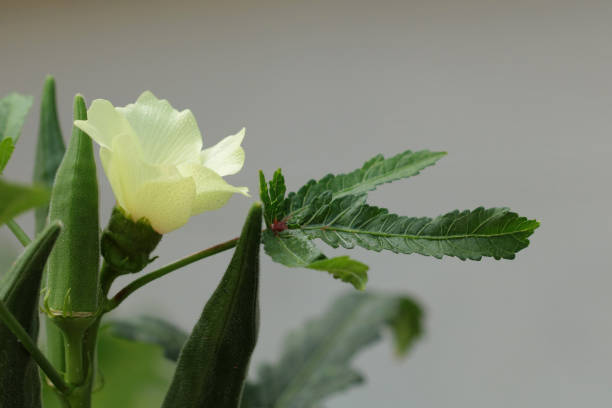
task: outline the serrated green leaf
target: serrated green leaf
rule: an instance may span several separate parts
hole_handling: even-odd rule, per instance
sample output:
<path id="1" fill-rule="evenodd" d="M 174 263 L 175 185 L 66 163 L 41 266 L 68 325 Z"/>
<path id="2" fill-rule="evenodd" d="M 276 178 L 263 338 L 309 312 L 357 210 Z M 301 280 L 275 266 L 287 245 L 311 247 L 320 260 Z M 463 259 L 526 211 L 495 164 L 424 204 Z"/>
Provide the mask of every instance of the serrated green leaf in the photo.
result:
<path id="1" fill-rule="evenodd" d="M 57 113 L 55 83 L 53 77 L 48 76 L 45 81 L 41 98 L 40 115 L 33 179 L 34 183 L 46 186 L 51 187 L 55 178 L 55 175 L 65 153 L 65 146 L 60 127 Z M 36 231 L 40 230 L 44 227 L 48 213 L 48 206 L 43 206 L 35 209 Z"/>
<path id="2" fill-rule="evenodd" d="M 247 408 L 309 408 L 319 405 L 326 398 L 348 387 L 363 382 L 362 376 L 351 367 L 351 362 L 358 352 L 380 339 L 380 334 L 385 327 L 400 325 L 405 328 L 412 327 L 411 337 L 403 330 L 403 352 L 420 337 L 422 314 L 417 304 L 407 297 L 370 293 L 353 293 L 341 297 L 334 302 L 329 309 L 318 318 L 307 322 L 304 327 L 289 334 L 279 362 L 274 366 L 267 364 L 260 368 L 257 382 L 248 382 L 245 390 L 242 407 Z M 411 308 L 401 306 L 411 304 Z"/>
<path id="3" fill-rule="evenodd" d="M 257 340 L 259 325 L 259 302 L 258 298 L 259 278 L 259 256 L 261 235 L 262 209 L 259 204 L 254 204 L 251 208 L 229 266 L 220 283 L 206 304 L 200 317 L 181 352 L 173 381 L 164 400 L 162 408 L 188 408 L 211 407 L 238 408 L 251 355 Z"/>
<path id="4" fill-rule="evenodd" d="M 268 185 L 266 181 L 264 173 L 260 169 L 259 173 L 260 191 L 260 198 L 263 204 L 264 208 L 264 217 L 267 225 L 271 224 L 268 222 L 270 216 L 268 212 L 272 211 L 271 210 L 271 200 L 268 188 Z"/>
<path id="5" fill-rule="evenodd" d="M 290 267 L 305 267 L 318 260 L 326 259 L 326 257 L 305 234 L 298 230 L 287 230 L 280 234 L 276 234 L 269 230 L 263 232 L 262 240 L 265 251 L 274 261 Z"/>
<path id="6" fill-rule="evenodd" d="M 375 189 L 378 185 L 417 175 L 423 169 L 434 164 L 447 153 L 443 152 L 433 152 L 426 150 L 415 152 L 409 150 L 386 159 L 381 155 L 376 156 L 366 162 L 361 168 L 346 174 L 329 174 L 317 181 L 311 180 L 295 193 L 290 193 L 288 197 L 288 214 L 293 216 L 301 212 L 312 203 L 312 201 L 322 193 L 328 191 L 332 193 L 332 198 L 337 199 L 349 195 L 361 195 Z"/>
<path id="7" fill-rule="evenodd" d="M 286 212 L 286 206 L 288 203 L 285 199 L 286 187 L 284 178 L 281 169 L 275 171 L 272 179 L 269 183 L 269 189 L 266 183 L 265 177 L 262 171 L 259 172 L 260 182 L 260 195 L 262 202 L 264 205 L 264 218 L 268 227 L 272 226 L 276 222 L 282 220 Z"/>
<path id="8" fill-rule="evenodd" d="M 305 234 L 298 230 L 288 230 L 278 234 L 266 229 L 262 238 L 265 252 L 275 261 L 289 267 L 299 267 L 328 272 L 335 278 L 351 284 L 358 290 L 363 290 L 367 282 L 367 276 L 368 266 L 347 256 L 343 256 L 329 259 L 323 254 Z"/>
<path id="9" fill-rule="evenodd" d="M 358 197 L 348 196 L 332 201 L 329 194 L 324 193 L 318 199 L 313 201 L 312 210 L 306 214 L 302 214 L 299 225 L 290 226 L 299 229 L 311 238 L 319 238 L 332 247 L 352 248 L 358 246 L 374 251 L 389 250 L 393 252 L 407 254 L 416 253 L 440 258 L 445 255 L 463 259 L 479 260 L 484 256 L 499 259 L 513 259 L 518 251 L 528 246 L 528 238 L 540 224 L 536 221 L 522 217 L 506 208 L 497 208 L 485 209 L 481 207 L 471 211 L 454 211 L 433 219 L 428 217 L 418 218 L 408 217 L 391 214 L 385 209 L 360 203 Z"/>
<path id="10" fill-rule="evenodd" d="M 364 290 L 368 279 L 367 274 L 369 267 L 366 265 L 347 256 L 338 257 L 316 261 L 308 265 L 307 268 L 322 271 L 326 271 L 332 274 L 336 279 L 340 279 L 345 282 L 351 283 L 357 290 Z"/>
<path id="11" fill-rule="evenodd" d="M 143 316 L 133 319 L 112 320 L 106 323 L 107 328 L 113 336 L 129 340 L 158 345 L 163 349 L 165 358 L 173 361 L 177 361 L 181 349 L 187 339 L 188 335 L 181 329 L 173 324 L 159 318 L 151 316 Z"/>
<path id="12" fill-rule="evenodd" d="M 47 203 L 50 195 L 49 191 L 39 187 L 10 183 L 0 179 L 0 226 L 14 217 L 25 211 Z"/>
<path id="13" fill-rule="evenodd" d="M 49 226 L 30 243 L 15 262 L 9 271 L 0 281 L 0 299 L 34 341 L 37 339 L 39 326 L 38 311 L 38 301 L 43 269 L 48 256 L 61 231 L 61 226 L 57 223 Z M 40 407 L 40 381 L 38 367 L 27 351 L 6 325 L 0 322 L 0 407 Z"/>

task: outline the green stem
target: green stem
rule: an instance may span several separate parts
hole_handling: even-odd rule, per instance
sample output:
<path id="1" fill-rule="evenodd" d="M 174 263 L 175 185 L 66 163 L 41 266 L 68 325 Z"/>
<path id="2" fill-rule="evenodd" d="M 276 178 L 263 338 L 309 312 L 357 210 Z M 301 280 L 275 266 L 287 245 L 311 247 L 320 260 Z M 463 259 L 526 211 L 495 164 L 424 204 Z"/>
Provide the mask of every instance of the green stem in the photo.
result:
<path id="1" fill-rule="evenodd" d="M 24 247 L 30 244 L 31 240 L 22 228 L 12 219 L 6 223 L 9 228 L 17 238 Z"/>
<path id="2" fill-rule="evenodd" d="M 83 355 L 83 347 L 84 331 L 76 331 L 70 332 L 65 332 L 64 338 L 66 363 L 66 379 L 69 384 L 79 385 L 83 383 L 85 379 Z"/>
<path id="3" fill-rule="evenodd" d="M 79 387 L 74 389 L 72 393 L 66 397 L 70 408 L 91 408 L 91 388 L 88 386 Z"/>
<path id="4" fill-rule="evenodd" d="M 63 336 L 61 329 L 55 325 L 50 317 L 45 314 L 46 347 L 46 354 L 53 366 L 65 373 L 65 348 Z"/>
<path id="5" fill-rule="evenodd" d="M 91 373 L 91 375 L 87 377 L 91 380 L 88 385 L 92 391 L 96 386 L 96 378 L 98 362 L 97 355 L 97 343 L 98 333 L 101 321 L 101 316 L 99 316 L 94 323 L 90 326 L 85 334 L 84 341 L 84 354 L 87 359 L 89 369 Z"/>
<path id="6" fill-rule="evenodd" d="M 128 296 L 141 287 L 151 282 L 152 281 L 162 277 L 171 272 L 202 259 L 235 247 L 239 239 L 238 237 L 196 253 L 145 275 L 135 280 L 122 289 L 111 299 L 106 303 L 105 312 L 108 312 L 114 309 L 125 300 Z"/>
<path id="7" fill-rule="evenodd" d="M 104 259 L 100 273 L 100 289 L 104 299 L 106 297 L 116 277 L 122 275 L 117 271 L 108 263 Z"/>
<path id="8" fill-rule="evenodd" d="M 56 388 L 62 393 L 66 393 L 70 391 L 70 387 L 64 380 L 60 374 L 47 359 L 15 317 L 6 306 L 4 302 L 0 299 L 0 319 L 15 335 Z"/>

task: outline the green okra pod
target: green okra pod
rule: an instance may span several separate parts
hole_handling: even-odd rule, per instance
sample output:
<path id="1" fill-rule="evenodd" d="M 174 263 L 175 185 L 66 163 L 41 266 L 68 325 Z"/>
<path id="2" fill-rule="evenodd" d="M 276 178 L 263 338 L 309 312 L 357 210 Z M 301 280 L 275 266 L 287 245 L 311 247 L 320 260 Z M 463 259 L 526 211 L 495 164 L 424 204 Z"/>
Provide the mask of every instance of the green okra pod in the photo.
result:
<path id="1" fill-rule="evenodd" d="M 58 221 L 50 225 L 29 245 L 0 282 L 0 299 L 14 316 L 35 342 L 38 334 L 39 321 L 38 316 L 38 302 L 42 275 L 45 263 L 61 231 L 61 225 Z M 9 328 L 0 321 L 0 408 L 36 408 L 41 406 L 40 397 L 40 380 L 37 365 Z"/>
<path id="2" fill-rule="evenodd" d="M 51 75 L 45 79 L 41 98 L 39 126 L 33 178 L 34 183 L 47 186 L 51 189 L 57 171 L 65 152 L 65 145 L 62 135 L 59 122 L 56 103 L 56 93 L 55 80 Z M 64 370 L 64 347 L 62 335 L 60 329 L 51 322 L 48 315 L 45 319 L 46 345 L 47 356 L 55 366 L 62 371 Z M 35 226 L 36 232 L 41 231 L 46 224 L 48 215 L 49 205 L 36 208 L 35 213 Z"/>
<path id="3" fill-rule="evenodd" d="M 250 210 L 234 254 L 226 272 L 217 288 L 207 303 L 199 319 L 181 352 L 173 380 L 163 404 L 163 408 L 191 408 L 216 407 L 231 408 L 239 406 L 251 355 L 257 340 L 259 321 L 258 288 L 259 282 L 259 251 L 261 235 L 262 210 L 260 204 L 255 204 Z"/>
<path id="4" fill-rule="evenodd" d="M 71 384 L 81 385 L 86 379 L 87 372 L 90 368 L 83 350 L 83 340 L 86 330 L 96 319 L 98 314 L 100 293 L 98 280 L 100 251 L 98 212 L 98 183 L 91 139 L 77 127 L 73 127 L 72 136 L 65 154 L 55 176 L 49 209 L 49 221 L 60 220 L 64 225 L 64 229 L 50 255 L 47 270 L 47 283 L 44 306 L 49 317 L 62 331 L 64 350 L 64 369 L 66 373 L 66 380 Z M 74 99 L 74 120 L 87 119 L 87 110 L 82 95 L 76 95 Z M 52 360 L 55 365 L 60 354 L 58 338 L 54 338 L 49 351 L 53 354 Z"/>
<path id="5" fill-rule="evenodd" d="M 64 155 L 65 150 L 65 146 L 59 123 L 56 104 L 56 99 L 55 82 L 53 76 L 48 76 L 45 81 L 41 99 L 39 126 L 33 180 L 35 184 L 44 185 L 51 188 L 58 168 Z M 44 228 L 48 214 L 48 206 L 43 206 L 35 209 L 36 232 L 40 231 Z"/>
<path id="6" fill-rule="evenodd" d="M 46 305 L 53 316 L 71 317 L 75 318 L 93 316 L 98 310 L 99 231 L 98 212 L 98 188 L 92 142 L 88 135 L 74 127 L 68 148 L 57 172 L 51 196 L 49 219 L 63 221 L 64 230 L 51 254 L 48 267 Z M 74 102 L 74 119 L 85 119 L 87 114 L 84 99 L 78 94 Z"/>
<path id="7" fill-rule="evenodd" d="M 62 331 L 65 359 L 64 369 L 66 373 L 66 380 L 71 384 L 81 385 L 86 379 L 89 359 L 83 354 L 83 339 L 87 328 L 97 319 L 99 307 L 99 253 L 98 188 L 92 142 L 88 135 L 74 127 L 68 148 L 58 169 L 52 191 L 49 213 L 49 221 L 59 220 L 64 224 L 64 228 L 50 257 L 47 270 L 47 282 L 44 306 L 49 317 Z M 76 95 L 74 102 L 74 120 L 85 119 L 87 115 L 85 103 L 81 95 Z M 59 339 L 55 338 L 50 350 L 55 364 L 60 353 L 57 349 Z"/>

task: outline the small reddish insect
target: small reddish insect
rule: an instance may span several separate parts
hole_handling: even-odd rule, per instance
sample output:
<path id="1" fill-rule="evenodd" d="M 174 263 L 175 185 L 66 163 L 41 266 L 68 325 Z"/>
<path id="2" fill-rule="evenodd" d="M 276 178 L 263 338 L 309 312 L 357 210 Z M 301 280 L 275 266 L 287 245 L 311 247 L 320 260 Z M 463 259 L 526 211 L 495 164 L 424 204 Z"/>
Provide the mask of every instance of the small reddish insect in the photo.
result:
<path id="1" fill-rule="evenodd" d="M 286 217 L 281 220 L 280 221 L 275 218 L 273 222 L 270 227 L 271 230 L 278 236 L 279 233 L 288 229 L 288 223 L 287 225 L 288 217 Z"/>

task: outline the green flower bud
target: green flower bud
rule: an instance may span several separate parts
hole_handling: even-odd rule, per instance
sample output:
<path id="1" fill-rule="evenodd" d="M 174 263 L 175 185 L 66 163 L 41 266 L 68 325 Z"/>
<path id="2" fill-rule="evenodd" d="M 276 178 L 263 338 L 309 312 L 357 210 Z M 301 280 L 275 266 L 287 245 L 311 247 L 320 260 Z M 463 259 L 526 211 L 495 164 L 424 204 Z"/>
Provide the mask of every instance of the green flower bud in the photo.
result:
<path id="1" fill-rule="evenodd" d="M 113 210 L 109 223 L 102 235 L 101 242 L 101 252 L 106 262 L 114 271 L 115 275 L 140 272 L 154 259 L 150 255 L 161 240 L 162 236 L 152 228 L 150 224 L 144 217 L 137 221 L 132 220 L 121 207 L 116 206 Z"/>

